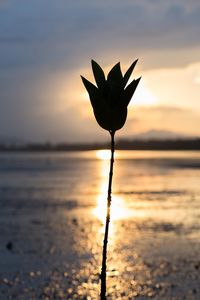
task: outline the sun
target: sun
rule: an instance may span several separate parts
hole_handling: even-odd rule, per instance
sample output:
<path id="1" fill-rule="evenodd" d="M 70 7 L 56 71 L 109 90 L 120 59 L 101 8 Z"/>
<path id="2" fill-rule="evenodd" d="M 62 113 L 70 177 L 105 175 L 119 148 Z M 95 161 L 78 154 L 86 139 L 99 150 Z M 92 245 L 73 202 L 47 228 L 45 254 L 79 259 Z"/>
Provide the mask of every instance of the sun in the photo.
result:
<path id="1" fill-rule="evenodd" d="M 110 150 L 100 150 L 96 151 L 96 157 L 101 160 L 109 160 L 111 155 L 110 152 Z"/>
<path id="2" fill-rule="evenodd" d="M 134 101 L 133 101 L 129 104 L 133 105 L 138 104 L 136 105 L 147 106 L 156 105 L 158 101 L 157 100 L 156 96 L 144 85 L 146 84 L 141 82 L 138 89 L 136 91 L 134 95 Z"/>

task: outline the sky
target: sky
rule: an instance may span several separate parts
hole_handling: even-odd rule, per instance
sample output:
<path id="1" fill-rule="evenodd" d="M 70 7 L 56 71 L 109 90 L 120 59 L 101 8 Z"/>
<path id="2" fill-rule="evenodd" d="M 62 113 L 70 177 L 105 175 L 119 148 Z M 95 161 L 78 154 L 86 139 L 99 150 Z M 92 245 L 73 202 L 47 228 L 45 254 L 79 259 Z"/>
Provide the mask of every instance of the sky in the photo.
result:
<path id="1" fill-rule="evenodd" d="M 118 133 L 118 137 L 129 137 L 133 135 L 151 130 L 167 130 L 190 136 L 200 136 L 200 4 L 200 0 L 137 0 L 104 0 L 100 1 L 88 0 L 28 0 L 0 0 L 0 138 L 8 137 L 31 141 L 72 142 L 98 141 L 106 139 L 108 135 L 106 131 L 99 127 L 94 118 L 91 105 L 80 78 L 80 74 L 94 82 L 91 67 L 91 59 L 95 60 L 100 64 L 107 74 L 111 67 L 120 60 L 123 73 L 135 59 L 140 58 L 134 71 L 133 78 L 143 76 L 128 108 L 128 118 L 126 124 Z"/>

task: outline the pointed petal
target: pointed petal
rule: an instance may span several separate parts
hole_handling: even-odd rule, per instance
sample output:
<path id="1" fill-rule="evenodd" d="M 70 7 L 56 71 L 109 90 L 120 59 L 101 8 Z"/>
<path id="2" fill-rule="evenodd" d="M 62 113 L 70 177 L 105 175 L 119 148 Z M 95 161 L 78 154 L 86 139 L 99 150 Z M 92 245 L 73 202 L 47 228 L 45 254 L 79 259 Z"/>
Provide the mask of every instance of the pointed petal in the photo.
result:
<path id="1" fill-rule="evenodd" d="M 99 65 L 98 63 L 97 63 L 93 60 L 91 61 L 92 65 L 93 72 L 95 79 L 96 83 L 99 88 L 103 88 L 105 84 L 105 77 L 104 73 L 102 69 Z"/>
<path id="2" fill-rule="evenodd" d="M 107 82 L 108 86 L 108 90 L 107 97 L 109 104 L 113 107 L 115 107 L 119 103 L 121 96 L 123 92 L 123 78 L 120 66 L 120 63 L 117 63 L 111 70 L 108 75 Z"/>
<path id="3" fill-rule="evenodd" d="M 94 95 L 98 92 L 98 88 L 93 84 L 85 78 L 82 76 L 81 77 L 82 81 L 86 89 L 89 94 L 90 95 Z"/>
<path id="4" fill-rule="evenodd" d="M 90 100 L 93 108 L 94 113 L 96 120 L 101 127 L 109 131 L 112 125 L 110 115 L 111 115 L 110 111 L 112 111 L 110 109 L 102 97 L 97 87 L 93 85 L 93 84 L 83 77 L 81 76 L 83 82 L 87 91 L 88 91 Z"/>
<path id="5" fill-rule="evenodd" d="M 134 61 L 127 71 L 124 76 L 124 87 L 125 87 L 131 75 L 138 60 L 138 59 Z"/>
<path id="6" fill-rule="evenodd" d="M 107 81 L 112 83 L 113 82 L 118 83 L 122 82 L 123 77 L 122 74 L 120 64 L 120 62 L 116 64 L 111 70 L 108 75 L 107 80 Z"/>
<path id="7" fill-rule="evenodd" d="M 125 103 L 124 104 L 128 106 L 129 103 L 134 93 L 141 78 L 141 77 L 137 79 L 132 81 L 126 88 L 124 91 L 123 96 L 123 100 L 121 101 Z"/>
<path id="8" fill-rule="evenodd" d="M 81 77 L 81 78 L 86 89 L 89 95 L 90 100 L 93 107 L 93 108 L 96 107 L 97 103 L 100 101 L 100 97 L 98 88 L 89 81 L 82 76 Z"/>

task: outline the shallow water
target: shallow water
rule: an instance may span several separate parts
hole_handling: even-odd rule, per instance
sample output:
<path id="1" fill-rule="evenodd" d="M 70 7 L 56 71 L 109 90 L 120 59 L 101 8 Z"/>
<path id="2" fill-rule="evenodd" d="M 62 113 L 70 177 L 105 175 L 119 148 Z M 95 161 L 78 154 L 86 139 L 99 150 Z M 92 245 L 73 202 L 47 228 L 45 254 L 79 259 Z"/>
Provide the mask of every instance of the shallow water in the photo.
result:
<path id="1" fill-rule="evenodd" d="M 56 153 L 0 153 L 0 281 L 1 279 L 0 299 L 98 299 L 99 289 L 99 276 L 101 261 L 101 250 L 105 218 L 106 196 L 109 166 L 109 150 Z M 144 151 L 117 151 L 114 167 L 113 194 L 111 212 L 111 223 L 109 235 L 108 262 L 108 299 L 199 299 L 200 261 L 199 249 L 200 227 L 200 152 Z"/>

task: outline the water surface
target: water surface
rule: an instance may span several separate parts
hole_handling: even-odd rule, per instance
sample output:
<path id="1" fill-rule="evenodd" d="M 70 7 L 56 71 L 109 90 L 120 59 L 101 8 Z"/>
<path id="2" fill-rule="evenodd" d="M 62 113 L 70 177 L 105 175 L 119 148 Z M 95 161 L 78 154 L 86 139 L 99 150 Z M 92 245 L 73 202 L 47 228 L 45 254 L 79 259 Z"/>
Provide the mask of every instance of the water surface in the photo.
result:
<path id="1" fill-rule="evenodd" d="M 47 298 L 56 299 L 98 299 L 99 289 L 99 274 L 101 262 L 101 250 L 104 227 L 109 163 L 109 150 L 96 151 L 51 153 L 0 153 L 0 160 L 0 270 L 0 276 L 2 283 L 0 290 L 0 297 L 14 299 L 43 299 Z M 199 249 L 200 227 L 200 152 L 190 151 L 117 151 L 114 167 L 113 194 L 111 212 L 111 225 L 109 234 L 108 279 L 109 299 L 173 299 L 199 299 L 198 272 L 200 265 Z M 12 249 L 6 247 L 11 241 Z M 176 282 L 173 287 L 174 277 Z"/>

